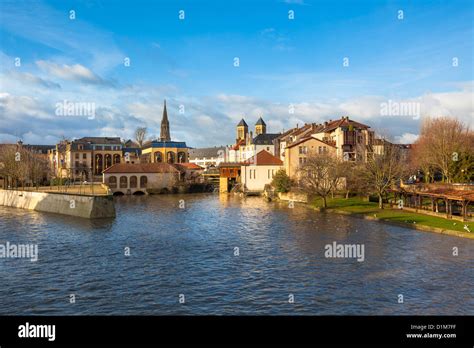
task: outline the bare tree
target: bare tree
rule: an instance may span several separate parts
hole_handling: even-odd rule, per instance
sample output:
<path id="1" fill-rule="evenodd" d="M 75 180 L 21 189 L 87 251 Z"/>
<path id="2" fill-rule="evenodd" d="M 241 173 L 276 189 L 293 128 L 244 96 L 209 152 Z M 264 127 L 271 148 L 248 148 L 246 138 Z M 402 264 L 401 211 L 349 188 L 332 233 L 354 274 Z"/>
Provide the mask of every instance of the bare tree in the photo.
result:
<path id="1" fill-rule="evenodd" d="M 327 207 L 327 197 L 332 191 L 338 188 L 343 180 L 343 163 L 337 159 L 334 155 L 328 154 L 322 154 L 310 153 L 306 158 L 306 162 L 301 164 L 298 172 L 299 184 L 306 192 L 322 197 L 324 209 Z"/>
<path id="2" fill-rule="evenodd" d="M 400 148 L 396 145 L 392 144 L 386 140 L 382 139 L 382 146 L 380 151 L 371 153 L 368 157 L 365 163 L 365 173 L 369 186 L 377 194 L 379 202 L 379 208 L 383 210 L 383 197 L 392 186 L 395 186 L 405 173 L 406 165 L 401 159 L 402 159 Z"/>
<path id="3" fill-rule="evenodd" d="M 344 164 L 345 190 L 345 198 L 348 199 L 351 193 L 361 194 L 367 192 L 368 185 L 367 180 L 365 173 L 365 167 L 363 163 L 357 162 L 345 162 Z"/>
<path id="4" fill-rule="evenodd" d="M 432 118 L 426 117 L 422 123 L 419 138 L 415 144 L 415 147 L 420 154 L 421 165 L 439 170 L 443 176 L 443 181 L 452 182 L 453 174 L 453 161 L 458 161 L 461 156 L 471 151 L 469 144 L 473 135 L 467 126 L 457 119 L 448 117 Z"/>
<path id="5" fill-rule="evenodd" d="M 20 186 L 24 187 L 26 183 L 38 186 L 49 172 L 49 166 L 47 160 L 42 158 L 30 150 L 22 146 L 11 144 L 5 144 L 0 147 L 0 174 L 9 181 L 9 186 L 16 187 Z"/>
<path id="6" fill-rule="evenodd" d="M 147 128 L 145 127 L 138 127 L 135 131 L 135 139 L 138 144 L 141 149 L 142 147 L 144 142 L 147 134 Z"/>

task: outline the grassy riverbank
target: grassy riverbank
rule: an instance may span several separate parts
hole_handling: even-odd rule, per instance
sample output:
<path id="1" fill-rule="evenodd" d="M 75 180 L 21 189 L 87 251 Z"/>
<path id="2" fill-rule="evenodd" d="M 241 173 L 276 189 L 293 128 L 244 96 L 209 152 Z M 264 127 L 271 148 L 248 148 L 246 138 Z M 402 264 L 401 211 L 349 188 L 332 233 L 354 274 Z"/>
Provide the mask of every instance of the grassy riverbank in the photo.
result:
<path id="1" fill-rule="evenodd" d="M 474 222 L 464 222 L 446 219 L 438 217 L 427 215 L 396 209 L 391 209 L 388 205 L 382 210 L 378 208 L 378 203 L 365 201 L 361 198 L 356 197 L 347 199 L 341 198 L 328 198 L 327 202 L 328 208 L 326 210 L 354 215 L 358 215 L 362 217 L 372 218 L 393 223 L 407 225 L 407 227 L 414 227 L 425 230 L 430 229 L 434 232 L 440 232 L 440 230 L 445 230 L 461 232 L 474 236 L 473 232 L 469 233 L 464 229 L 464 225 L 468 225 L 470 230 L 474 231 Z M 321 199 L 317 199 L 310 204 L 315 208 L 321 208 L 323 205 Z M 425 228 L 418 228 L 420 227 L 427 227 Z"/>

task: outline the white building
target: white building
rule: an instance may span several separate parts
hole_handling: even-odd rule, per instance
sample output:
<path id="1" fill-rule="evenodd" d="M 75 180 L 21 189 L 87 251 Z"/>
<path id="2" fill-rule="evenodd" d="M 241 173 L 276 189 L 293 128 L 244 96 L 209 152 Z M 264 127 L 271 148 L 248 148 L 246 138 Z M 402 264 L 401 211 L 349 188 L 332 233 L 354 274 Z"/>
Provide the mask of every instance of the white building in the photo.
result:
<path id="1" fill-rule="evenodd" d="M 244 191 L 263 191 L 266 185 L 272 182 L 274 176 L 278 170 L 283 169 L 283 163 L 281 160 L 265 150 L 262 150 L 242 164 L 241 169 L 241 181 Z"/>
<path id="2" fill-rule="evenodd" d="M 211 166 L 215 166 L 216 167 L 222 162 L 228 161 L 228 156 L 229 156 L 227 148 L 223 146 L 218 147 L 188 149 L 189 163 L 193 163 L 205 169 Z"/>

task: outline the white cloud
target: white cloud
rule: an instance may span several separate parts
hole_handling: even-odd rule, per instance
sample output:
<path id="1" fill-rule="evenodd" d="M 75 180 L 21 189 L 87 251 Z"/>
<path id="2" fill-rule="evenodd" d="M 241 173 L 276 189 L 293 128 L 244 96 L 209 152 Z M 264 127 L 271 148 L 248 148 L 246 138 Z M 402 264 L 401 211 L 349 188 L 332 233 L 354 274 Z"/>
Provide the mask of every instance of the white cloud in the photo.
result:
<path id="1" fill-rule="evenodd" d="M 35 63 L 39 68 L 51 75 L 58 78 L 65 80 L 77 81 L 94 84 L 109 84 L 107 82 L 94 73 L 89 69 L 79 64 L 70 65 L 64 64 L 60 65 L 49 61 L 40 60 Z"/>
<path id="2" fill-rule="evenodd" d="M 412 144 L 417 140 L 418 136 L 418 134 L 409 133 L 405 133 L 400 136 L 396 136 L 395 138 L 395 142 L 401 144 Z"/>

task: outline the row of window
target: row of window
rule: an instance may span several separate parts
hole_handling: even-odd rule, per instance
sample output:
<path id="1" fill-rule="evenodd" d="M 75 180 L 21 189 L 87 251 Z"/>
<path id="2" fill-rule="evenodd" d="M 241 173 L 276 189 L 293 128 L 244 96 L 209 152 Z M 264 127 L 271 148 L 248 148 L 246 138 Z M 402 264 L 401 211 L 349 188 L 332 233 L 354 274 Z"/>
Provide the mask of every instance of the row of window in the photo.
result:
<path id="1" fill-rule="evenodd" d="M 274 169 L 268 169 L 267 172 L 267 177 L 268 179 L 272 179 L 274 175 L 276 170 Z M 250 169 L 249 172 L 249 179 L 256 179 L 256 169 Z"/>
<path id="2" fill-rule="evenodd" d="M 306 146 L 299 146 L 299 154 L 307 155 L 306 154 L 308 153 L 308 147 Z M 318 154 L 323 154 L 327 153 L 328 150 L 326 146 L 318 146 Z"/>
<path id="3" fill-rule="evenodd" d="M 137 176 L 131 176 L 129 180 L 127 176 L 120 176 L 119 181 L 119 188 L 125 188 L 123 189 L 134 188 L 138 188 L 138 180 Z M 117 177 L 115 176 L 110 176 L 108 179 L 108 186 L 112 189 L 118 188 L 117 187 Z M 145 176 L 140 176 L 139 184 L 140 182 L 139 188 L 146 188 L 147 186 L 147 177 Z"/>
<path id="4" fill-rule="evenodd" d="M 98 145 L 94 145 L 93 148 L 95 150 L 116 151 L 117 151 L 121 150 L 121 146 L 116 146 L 104 145 L 106 146 Z M 84 150 L 84 146 L 83 144 L 79 144 L 78 146 L 78 150 Z"/>
<path id="5" fill-rule="evenodd" d="M 80 158 L 80 153 L 75 153 L 75 158 L 76 160 Z M 87 155 L 86 153 L 82 153 L 82 157 L 83 159 L 87 159 Z"/>
<path id="6" fill-rule="evenodd" d="M 170 151 L 166 153 L 166 162 L 169 163 L 176 163 L 176 155 L 174 152 Z M 184 152 L 178 152 L 177 157 L 177 163 L 185 163 L 186 161 L 186 153 Z M 164 161 L 162 152 L 155 152 L 154 157 L 155 155 L 155 162 L 160 163 Z"/>

